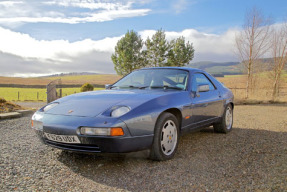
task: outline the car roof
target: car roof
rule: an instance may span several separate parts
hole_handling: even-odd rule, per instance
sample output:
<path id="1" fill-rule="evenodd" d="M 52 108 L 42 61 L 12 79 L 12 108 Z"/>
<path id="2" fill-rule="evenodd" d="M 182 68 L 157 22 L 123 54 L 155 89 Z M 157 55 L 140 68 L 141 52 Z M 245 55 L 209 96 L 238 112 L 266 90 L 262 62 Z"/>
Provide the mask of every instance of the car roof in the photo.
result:
<path id="1" fill-rule="evenodd" d="M 147 68 L 138 69 L 141 70 L 158 69 L 175 69 L 186 70 L 192 72 L 206 72 L 204 71 L 199 69 L 187 67 L 151 67 Z"/>

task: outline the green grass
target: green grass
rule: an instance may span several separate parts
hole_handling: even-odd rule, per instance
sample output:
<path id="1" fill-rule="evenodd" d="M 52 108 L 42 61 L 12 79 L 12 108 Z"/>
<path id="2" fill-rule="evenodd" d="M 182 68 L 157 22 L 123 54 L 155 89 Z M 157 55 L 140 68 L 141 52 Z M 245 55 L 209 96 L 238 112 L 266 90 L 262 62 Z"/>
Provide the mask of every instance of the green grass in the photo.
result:
<path id="1" fill-rule="evenodd" d="M 26 88 L 6 88 L 0 87 L 0 99 L 1 97 L 9 101 L 45 101 L 47 100 L 46 93 L 46 89 L 42 89 Z M 80 92 L 80 88 L 63 88 L 62 91 L 63 96 L 65 96 Z M 100 90 L 103 88 L 96 88 L 93 90 Z M 18 97 L 18 91 L 19 93 L 19 100 Z"/>

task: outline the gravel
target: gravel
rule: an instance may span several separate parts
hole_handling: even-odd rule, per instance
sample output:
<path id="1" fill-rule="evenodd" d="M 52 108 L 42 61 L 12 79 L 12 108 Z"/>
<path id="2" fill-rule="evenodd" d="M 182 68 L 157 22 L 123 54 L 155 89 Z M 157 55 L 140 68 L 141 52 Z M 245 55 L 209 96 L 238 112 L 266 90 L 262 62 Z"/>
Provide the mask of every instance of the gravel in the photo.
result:
<path id="1" fill-rule="evenodd" d="M 38 109 L 46 105 L 48 103 L 46 102 L 32 102 L 34 101 L 28 102 L 22 102 L 18 101 L 16 102 L 12 102 L 14 103 L 21 106 L 25 108 L 32 109 Z"/>
<path id="2" fill-rule="evenodd" d="M 181 137 L 179 146 L 176 156 L 171 160 L 163 162 L 157 162 L 146 159 L 148 151 L 117 155 L 107 154 L 90 155 L 65 152 L 41 144 L 30 126 L 30 117 L 0 121 L 0 191 L 287 191 L 287 106 L 281 105 L 244 105 L 235 107 L 235 119 L 233 132 L 226 134 L 215 134 L 211 128 L 206 128 L 200 132 L 188 134 Z"/>

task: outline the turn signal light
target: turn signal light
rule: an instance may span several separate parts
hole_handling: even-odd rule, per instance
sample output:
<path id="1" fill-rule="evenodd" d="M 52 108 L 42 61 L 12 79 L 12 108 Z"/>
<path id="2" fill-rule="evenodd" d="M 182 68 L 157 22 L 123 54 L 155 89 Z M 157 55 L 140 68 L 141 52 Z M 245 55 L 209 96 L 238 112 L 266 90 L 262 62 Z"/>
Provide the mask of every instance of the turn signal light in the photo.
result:
<path id="1" fill-rule="evenodd" d="M 124 135 L 123 129 L 119 127 L 117 128 L 111 128 L 110 133 L 111 136 L 120 136 Z"/>

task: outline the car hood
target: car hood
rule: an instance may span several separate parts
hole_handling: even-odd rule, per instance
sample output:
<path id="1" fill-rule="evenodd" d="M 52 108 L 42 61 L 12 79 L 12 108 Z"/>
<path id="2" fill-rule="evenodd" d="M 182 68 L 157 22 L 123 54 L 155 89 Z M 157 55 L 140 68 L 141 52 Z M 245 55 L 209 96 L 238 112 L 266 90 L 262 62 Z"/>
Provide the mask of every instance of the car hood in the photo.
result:
<path id="1" fill-rule="evenodd" d="M 54 102 L 60 103 L 45 113 L 59 115 L 83 116 L 86 117 L 94 117 L 99 115 L 103 113 L 109 109 L 115 106 L 119 106 L 124 105 L 131 107 L 132 109 L 139 105 L 148 101 L 155 98 L 159 97 L 163 95 L 169 94 L 180 91 L 158 89 L 154 90 L 140 90 L 136 89 L 132 90 L 107 90 L 87 92 L 75 94 L 62 98 Z"/>

